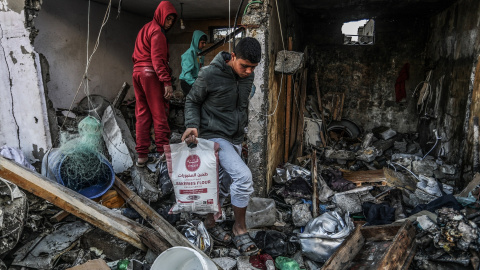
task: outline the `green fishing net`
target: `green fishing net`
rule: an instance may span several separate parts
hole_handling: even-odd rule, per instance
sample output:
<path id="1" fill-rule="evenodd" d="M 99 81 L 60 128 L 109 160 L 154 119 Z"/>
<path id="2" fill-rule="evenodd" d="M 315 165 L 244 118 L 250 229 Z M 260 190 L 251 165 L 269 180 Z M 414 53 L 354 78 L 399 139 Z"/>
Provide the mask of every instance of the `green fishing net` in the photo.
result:
<path id="1" fill-rule="evenodd" d="M 60 149 L 65 158 L 60 160 L 62 163 L 60 167 L 60 175 L 65 186 L 73 190 L 77 191 L 91 186 L 103 184 L 111 178 L 111 171 L 108 165 L 103 162 L 104 159 L 102 153 L 103 146 L 102 142 L 102 126 L 99 120 L 89 115 L 81 121 L 78 126 L 79 135 L 74 138 L 62 139 Z"/>

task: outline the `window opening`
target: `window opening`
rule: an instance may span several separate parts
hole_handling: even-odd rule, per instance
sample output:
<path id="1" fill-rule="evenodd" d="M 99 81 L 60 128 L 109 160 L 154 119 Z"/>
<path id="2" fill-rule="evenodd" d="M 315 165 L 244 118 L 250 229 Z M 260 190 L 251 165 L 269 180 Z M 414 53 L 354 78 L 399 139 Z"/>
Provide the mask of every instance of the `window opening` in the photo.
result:
<path id="1" fill-rule="evenodd" d="M 365 19 L 363 20 L 353 21 L 349 22 L 345 22 L 342 27 L 342 33 L 344 37 L 344 45 L 374 45 L 375 29 L 375 24 L 373 19 Z"/>
<path id="2" fill-rule="evenodd" d="M 223 27 L 211 27 L 209 33 L 210 31 L 210 39 L 211 43 L 215 43 L 221 40 L 226 37 L 226 36 L 232 32 L 233 28 Z M 243 38 L 244 34 L 244 31 L 242 31 L 235 36 L 235 39 L 239 39 Z M 231 39 L 227 42 L 232 42 L 232 39 Z"/>

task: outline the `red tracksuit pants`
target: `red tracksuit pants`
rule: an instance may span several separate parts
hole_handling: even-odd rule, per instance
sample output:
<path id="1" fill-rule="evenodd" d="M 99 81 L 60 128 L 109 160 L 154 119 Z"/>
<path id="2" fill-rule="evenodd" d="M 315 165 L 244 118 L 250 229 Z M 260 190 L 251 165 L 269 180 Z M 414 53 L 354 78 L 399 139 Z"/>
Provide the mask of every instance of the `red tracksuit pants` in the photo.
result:
<path id="1" fill-rule="evenodd" d="M 133 74 L 133 83 L 136 101 L 135 111 L 136 119 L 136 149 L 139 158 L 144 158 L 148 156 L 149 151 L 149 147 L 151 143 L 150 134 L 150 129 L 153 122 L 155 137 L 155 143 L 157 148 L 157 152 L 162 153 L 164 152 L 163 146 L 169 143 L 170 129 L 168 124 L 169 106 L 169 102 L 164 97 L 165 89 L 163 83 L 159 81 L 155 71 L 150 67 L 135 67 Z"/>

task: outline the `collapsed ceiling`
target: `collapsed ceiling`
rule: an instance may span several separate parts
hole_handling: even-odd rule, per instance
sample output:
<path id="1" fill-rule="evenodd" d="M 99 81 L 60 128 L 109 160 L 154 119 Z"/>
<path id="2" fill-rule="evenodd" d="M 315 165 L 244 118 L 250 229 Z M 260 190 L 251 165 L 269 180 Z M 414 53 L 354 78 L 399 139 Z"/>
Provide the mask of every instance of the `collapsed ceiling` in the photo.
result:
<path id="1" fill-rule="evenodd" d="M 390 0 L 292 0 L 293 5 L 298 13 L 308 20 L 329 20 L 342 19 L 346 21 L 351 20 L 356 20 L 374 18 L 392 18 L 392 19 L 404 17 L 429 17 L 443 10 L 458 0 L 410 0 L 406 1 Z"/>

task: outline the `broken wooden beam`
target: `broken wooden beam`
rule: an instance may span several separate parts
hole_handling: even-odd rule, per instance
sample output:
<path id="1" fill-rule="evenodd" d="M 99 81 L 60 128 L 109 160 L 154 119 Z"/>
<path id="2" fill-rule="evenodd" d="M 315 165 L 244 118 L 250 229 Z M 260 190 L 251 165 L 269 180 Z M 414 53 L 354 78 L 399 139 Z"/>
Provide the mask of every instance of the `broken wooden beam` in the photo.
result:
<path id="1" fill-rule="evenodd" d="M 118 238 L 123 240 L 142 250 L 146 251 L 147 247 L 158 253 L 169 247 L 151 230 L 113 211 L 68 188 L 50 180 L 35 172 L 27 169 L 7 159 L 0 157 L 0 176 L 10 181 L 26 191 L 31 193 L 48 201 L 66 211 Z"/>
<path id="2" fill-rule="evenodd" d="M 378 170 L 356 171 L 342 171 L 342 174 L 343 178 L 352 182 L 357 186 L 362 186 L 366 184 L 386 186 L 386 178 L 383 169 Z"/>
<path id="3" fill-rule="evenodd" d="M 149 205 L 134 192 L 127 187 L 117 176 L 115 179 L 114 187 L 117 191 L 128 203 L 133 208 L 167 241 L 173 246 L 182 246 L 192 248 L 201 254 L 208 257 L 204 252 L 192 243 L 186 238 L 167 221 L 160 215 Z M 217 265 L 218 269 L 221 270 L 222 268 Z"/>
<path id="4" fill-rule="evenodd" d="M 316 154 L 316 150 L 313 150 L 311 156 L 312 180 L 313 191 L 312 202 L 313 218 L 317 217 L 319 213 L 318 208 L 319 203 L 318 199 L 318 195 L 317 176 L 317 171 Z"/>
<path id="5" fill-rule="evenodd" d="M 130 85 L 126 82 L 125 81 L 117 94 L 117 95 L 115 99 L 112 104 L 113 108 L 119 109 L 130 87 Z"/>
<path id="6" fill-rule="evenodd" d="M 190 242 L 177 230 L 161 216 L 149 205 L 134 192 L 127 187 L 118 177 L 116 177 L 114 187 L 117 191 L 130 205 L 133 208 L 167 241 L 173 246 L 183 246 L 193 248 L 199 252 L 203 252 Z"/>

